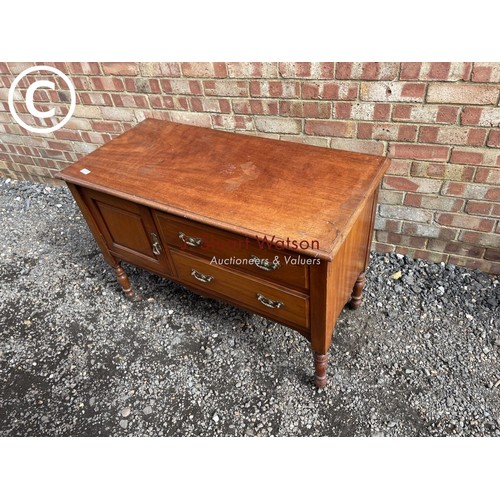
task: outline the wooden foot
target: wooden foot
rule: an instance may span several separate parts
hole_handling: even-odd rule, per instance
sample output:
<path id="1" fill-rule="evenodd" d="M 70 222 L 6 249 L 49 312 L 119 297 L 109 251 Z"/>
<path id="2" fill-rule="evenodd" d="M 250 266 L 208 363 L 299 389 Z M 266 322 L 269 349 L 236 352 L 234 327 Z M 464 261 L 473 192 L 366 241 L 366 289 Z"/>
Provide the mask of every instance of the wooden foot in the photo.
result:
<path id="1" fill-rule="evenodd" d="M 356 281 L 352 292 L 351 299 L 349 305 L 351 309 L 357 309 L 361 305 L 362 299 L 363 289 L 365 282 L 366 278 L 365 271 L 359 275 Z"/>
<path id="2" fill-rule="evenodd" d="M 131 285 L 128 277 L 126 273 L 123 268 L 119 265 L 113 267 L 117 280 L 121 287 L 127 299 L 133 302 L 136 302 L 141 300 L 140 296 L 136 294 Z"/>
<path id="3" fill-rule="evenodd" d="M 327 374 L 328 354 L 321 354 L 313 352 L 314 359 L 315 379 L 315 385 L 319 388 L 324 388 L 327 383 Z"/>

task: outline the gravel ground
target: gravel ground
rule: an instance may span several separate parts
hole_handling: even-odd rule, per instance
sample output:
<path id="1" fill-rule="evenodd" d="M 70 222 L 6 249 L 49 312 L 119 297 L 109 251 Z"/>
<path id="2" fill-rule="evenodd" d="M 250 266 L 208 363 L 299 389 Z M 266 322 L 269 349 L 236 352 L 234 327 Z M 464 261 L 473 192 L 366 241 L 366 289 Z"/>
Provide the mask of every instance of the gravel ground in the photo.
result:
<path id="1" fill-rule="evenodd" d="M 125 300 L 110 268 L 104 262 L 67 188 L 0 179 L 0 435 L 7 436 L 404 436 L 500 436 L 500 287 L 498 277 L 449 265 L 441 265 L 391 254 L 374 254 L 368 274 L 363 305 L 358 311 L 344 310 L 339 318 L 330 352 L 329 387 L 317 391 L 312 384 L 312 357 L 308 342 L 292 330 L 214 300 L 201 298 L 166 280 L 124 264 L 132 282 L 146 300 L 134 304 Z"/>

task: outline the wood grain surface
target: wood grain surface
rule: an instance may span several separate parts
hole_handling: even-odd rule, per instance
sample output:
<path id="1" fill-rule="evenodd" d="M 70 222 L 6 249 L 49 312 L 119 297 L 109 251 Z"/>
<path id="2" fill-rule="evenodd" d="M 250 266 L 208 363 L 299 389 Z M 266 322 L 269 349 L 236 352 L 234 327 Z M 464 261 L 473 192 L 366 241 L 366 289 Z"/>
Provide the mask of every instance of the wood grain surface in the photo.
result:
<path id="1" fill-rule="evenodd" d="M 174 214 L 252 238 L 257 237 L 308 244 L 308 248 L 290 248 L 302 254 L 331 259 L 349 232 L 365 199 L 375 190 L 390 162 L 383 157 L 279 141 L 242 134 L 236 134 L 153 119 L 148 119 L 64 170 L 58 176 L 68 182 L 89 187 Z"/>

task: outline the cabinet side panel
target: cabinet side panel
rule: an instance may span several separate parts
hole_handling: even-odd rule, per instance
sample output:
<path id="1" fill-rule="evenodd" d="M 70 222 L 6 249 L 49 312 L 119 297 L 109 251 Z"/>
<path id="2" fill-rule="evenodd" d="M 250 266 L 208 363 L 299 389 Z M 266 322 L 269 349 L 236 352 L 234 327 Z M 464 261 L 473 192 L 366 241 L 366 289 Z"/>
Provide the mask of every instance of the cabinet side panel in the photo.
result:
<path id="1" fill-rule="evenodd" d="M 371 239 L 373 230 L 374 210 L 376 203 L 378 190 L 376 190 L 367 201 L 357 220 L 354 224 L 350 232 L 332 263 L 331 279 L 329 285 L 333 290 L 333 311 L 334 321 L 336 321 L 342 310 L 350 298 L 354 284 L 360 273 L 364 272 L 369 260 Z"/>
<path id="2" fill-rule="evenodd" d="M 311 265 L 311 340 L 312 348 L 316 353 L 325 354 L 329 349 L 336 321 L 342 310 L 350 298 L 354 284 L 360 273 L 364 272 L 369 256 L 369 248 L 373 226 L 374 208 L 377 198 L 377 191 L 368 198 L 357 219 L 332 262 L 322 261 L 320 265 Z"/>
<path id="3" fill-rule="evenodd" d="M 106 241 L 95 220 L 90 210 L 80 192 L 80 188 L 73 184 L 67 183 L 68 186 L 77 204 L 81 211 L 94 238 L 97 243 L 106 262 L 113 267 L 117 265 L 117 260 L 109 251 Z"/>

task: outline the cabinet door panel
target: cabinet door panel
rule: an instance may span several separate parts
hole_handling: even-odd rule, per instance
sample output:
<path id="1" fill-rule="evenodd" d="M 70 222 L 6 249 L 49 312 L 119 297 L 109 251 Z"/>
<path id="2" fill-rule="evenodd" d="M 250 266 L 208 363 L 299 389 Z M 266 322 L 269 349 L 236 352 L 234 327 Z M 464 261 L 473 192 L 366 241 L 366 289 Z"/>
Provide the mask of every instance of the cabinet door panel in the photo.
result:
<path id="1" fill-rule="evenodd" d="M 166 253 L 158 239 L 158 232 L 148 208 L 135 203 L 92 190 L 84 189 L 82 194 L 104 237 L 110 252 L 127 261 L 162 274 L 170 274 L 170 267 Z M 156 240 L 156 254 L 152 249 Z"/>

